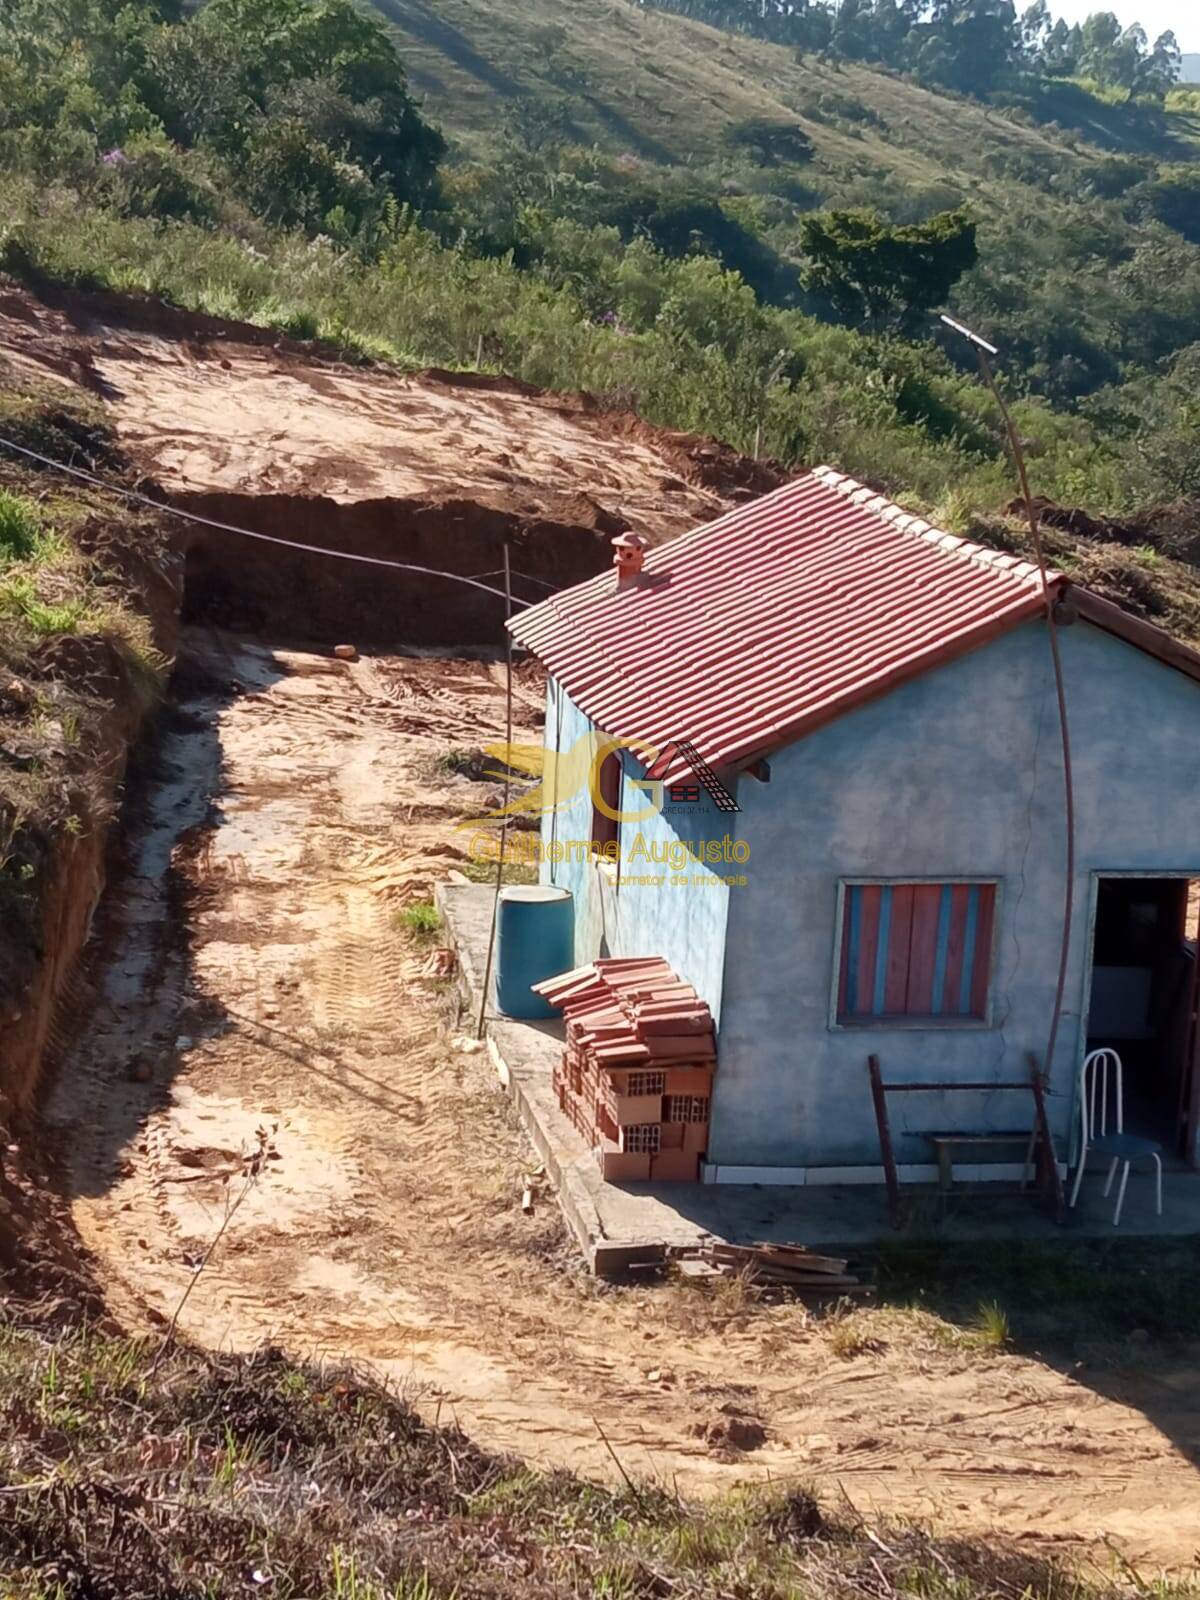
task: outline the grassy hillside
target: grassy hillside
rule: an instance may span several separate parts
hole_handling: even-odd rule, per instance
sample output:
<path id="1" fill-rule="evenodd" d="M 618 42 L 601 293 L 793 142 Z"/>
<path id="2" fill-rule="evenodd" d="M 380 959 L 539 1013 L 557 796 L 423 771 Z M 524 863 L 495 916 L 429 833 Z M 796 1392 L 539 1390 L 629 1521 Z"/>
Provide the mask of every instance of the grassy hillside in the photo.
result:
<path id="1" fill-rule="evenodd" d="M 1035 389 L 1067 403 L 1119 379 L 1125 364 L 1149 365 L 1200 338 L 1200 245 L 1189 202 L 1162 193 L 1192 171 L 1200 151 L 1200 105 L 1179 93 L 1165 112 L 1066 80 L 1011 90 L 997 106 L 926 88 L 893 72 L 832 60 L 618 0 L 372 0 L 393 31 L 413 88 L 450 138 L 459 160 L 493 164 L 508 132 L 524 138 L 530 117 L 550 142 L 594 144 L 652 183 L 669 169 L 673 181 L 715 198 L 791 270 L 802 264 L 798 229 L 802 214 L 822 206 L 868 206 L 903 224 L 964 204 L 979 221 L 980 263 L 955 290 L 951 305 L 1004 347 L 1011 363 Z M 811 143 L 811 158 L 798 164 L 757 161 L 731 146 L 730 132 L 762 122 L 794 127 Z"/>
<path id="2" fill-rule="evenodd" d="M 0 1584 L 11 1600 L 218 1600 L 262 1594 L 291 1600 L 841 1600 L 880 1596 L 895 1600 L 1124 1600 L 1129 1594 L 1195 1600 L 1195 1584 L 1140 1574 L 1115 1552 L 1110 1571 L 1091 1562 L 1085 1574 L 1037 1549 L 959 1537 L 935 1538 L 916 1527 L 863 1520 L 846 1491 L 832 1516 L 796 1484 L 750 1488 L 704 1505 L 689 1505 L 666 1486 L 632 1480 L 613 1490 L 488 1454 L 451 1426 L 430 1426 L 402 1399 L 349 1370 L 291 1363 L 275 1350 L 224 1356 L 177 1350 L 161 1360 L 145 1344 L 89 1333 L 60 1334 L 16 1316 L 0 1328 Z"/>
<path id="3" fill-rule="evenodd" d="M 1118 516 L 1198 494 L 1194 377 L 1200 364 L 1200 164 L 1188 157 L 1189 91 L 1174 90 L 1175 112 L 1030 73 L 1009 76 L 1007 109 L 925 89 L 897 74 L 829 61 L 618 0 L 402 0 L 344 0 L 214 0 L 180 21 L 173 0 L 77 0 L 92 16 L 86 35 L 49 0 L 16 0 L 1 13 L 0 100 L 0 263 L 15 275 L 161 293 L 189 306 L 323 336 L 387 360 L 500 369 L 550 388 L 590 388 L 612 405 L 798 463 L 826 458 L 891 491 L 917 494 L 955 521 L 1008 495 L 1006 448 L 968 349 L 934 315 L 948 304 L 1000 345 L 1044 495 Z M 451 135 L 452 149 L 421 118 L 404 88 L 406 74 Z M 1049 104 L 1086 125 L 1109 149 L 1045 122 Z"/>
<path id="4" fill-rule="evenodd" d="M 490 146 L 511 102 L 521 97 L 563 100 L 578 138 L 657 162 L 695 164 L 720 153 L 722 132 L 730 123 L 752 117 L 797 118 L 815 147 L 814 174 L 844 178 L 856 169 L 893 174 L 904 184 L 976 186 L 999 155 L 1035 161 L 1086 161 L 1094 153 L 1059 131 L 1022 125 L 984 106 L 852 63 L 830 64 L 765 41 L 721 31 L 686 18 L 645 9 L 629 0 L 371 0 L 394 30 L 413 87 L 445 130 L 478 151 Z M 1081 135 L 1096 147 L 1127 148 L 1146 141 L 1120 107 L 1092 100 Z M 1170 118 L 1171 137 L 1184 143 L 1195 134 L 1190 118 Z"/>

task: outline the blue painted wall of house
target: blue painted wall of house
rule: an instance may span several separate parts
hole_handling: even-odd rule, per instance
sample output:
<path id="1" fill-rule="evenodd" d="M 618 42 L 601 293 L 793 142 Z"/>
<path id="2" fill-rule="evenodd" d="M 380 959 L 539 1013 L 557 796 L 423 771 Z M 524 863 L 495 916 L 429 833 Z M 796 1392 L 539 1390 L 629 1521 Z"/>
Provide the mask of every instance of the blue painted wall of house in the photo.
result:
<path id="1" fill-rule="evenodd" d="M 878 1165 L 879 1148 L 866 1071 L 867 1053 L 877 1052 L 891 1078 L 1023 1079 L 1028 1051 L 1044 1052 L 1056 974 L 1063 899 L 1063 779 L 1051 665 L 1042 623 L 1032 623 L 953 663 L 932 671 L 774 755 L 767 785 L 744 777 L 737 788 L 741 814 L 729 820 L 751 850 L 746 872 L 745 886 L 640 888 L 627 881 L 615 895 L 590 866 L 559 866 L 554 879 L 576 892 L 578 959 L 599 953 L 661 954 L 694 983 L 721 1018 L 710 1159 L 721 1164 L 793 1166 Z M 1094 871 L 1200 872 L 1200 685 L 1083 622 L 1060 631 L 1072 729 L 1078 816 L 1074 935 L 1064 1017 L 1051 1078 L 1051 1113 L 1058 1135 L 1070 1131 L 1090 947 L 1089 918 Z M 838 1027 L 832 1014 L 839 882 L 845 877 L 949 880 L 981 876 L 999 879 L 989 1025 Z M 928 1161 L 919 1128 L 1007 1129 L 1029 1125 L 1029 1097 L 1000 1093 L 897 1097 L 892 1106 L 900 1161 Z M 704 829 L 719 837 L 727 818 L 662 816 L 639 826 L 645 837 L 670 841 Z M 587 718 L 551 685 L 547 730 L 551 746 L 559 719 L 563 743 L 587 731 Z M 558 835 L 588 836 L 592 802 L 585 792 L 557 822 Z"/>
<path id="2" fill-rule="evenodd" d="M 695 849 L 706 839 L 721 839 L 727 831 L 726 820 L 706 796 L 701 803 L 655 812 L 638 822 L 623 822 L 620 834 L 622 857 L 619 887 L 602 867 L 573 859 L 556 864 L 547 859 L 552 843 L 590 838 L 592 825 L 592 798 L 585 784 L 569 797 L 561 810 L 543 816 L 541 879 L 572 890 L 576 909 L 576 959 L 581 964 L 599 954 L 662 955 L 709 1003 L 719 1016 L 725 955 L 726 918 L 730 892 L 724 877 L 744 870 L 732 865 L 710 865 L 692 860 L 673 867 L 689 844 Z M 546 748 L 567 751 L 594 726 L 552 680 L 547 689 Z M 647 809 L 647 796 L 632 787 L 631 780 L 644 776 L 644 766 L 628 759 L 621 809 L 633 813 Z"/>
<path id="3" fill-rule="evenodd" d="M 592 866 L 578 861 L 554 863 L 548 857 L 553 844 L 589 838 L 591 830 L 592 800 L 585 784 L 565 796 L 547 790 L 548 809 L 543 813 L 541 829 L 542 857 L 539 867 L 539 880 L 568 889 L 573 894 L 575 909 L 575 951 L 577 964 L 582 964 L 600 953 L 604 933 L 603 920 L 604 912 Z M 590 722 L 552 678 L 548 682 L 545 727 L 545 750 L 561 755 L 573 749 L 591 730 Z"/>
<path id="4" fill-rule="evenodd" d="M 1044 1053 L 1056 979 L 1063 901 L 1063 776 L 1051 666 L 1043 624 L 1034 623 L 900 688 L 773 756 L 770 784 L 741 783 L 742 829 L 752 851 L 747 886 L 732 893 L 710 1160 L 731 1165 L 877 1165 L 879 1147 L 866 1070 L 867 1053 L 879 1054 L 887 1078 L 1023 1079 L 1028 1052 Z M 1077 800 L 1076 916 L 1064 1017 L 1050 1081 L 1052 1120 L 1059 1135 L 1070 1132 L 1089 956 L 1092 873 L 1101 870 L 1200 871 L 1200 686 L 1133 648 L 1081 622 L 1059 632 L 1066 673 Z M 960 875 L 999 878 L 990 1026 L 835 1027 L 832 1014 L 839 879 L 846 876 L 952 879 Z M 891 1103 L 900 1161 L 928 1162 L 929 1149 L 915 1129 L 1020 1129 L 1031 1117 L 1028 1096 L 999 1093 L 895 1097 Z"/>

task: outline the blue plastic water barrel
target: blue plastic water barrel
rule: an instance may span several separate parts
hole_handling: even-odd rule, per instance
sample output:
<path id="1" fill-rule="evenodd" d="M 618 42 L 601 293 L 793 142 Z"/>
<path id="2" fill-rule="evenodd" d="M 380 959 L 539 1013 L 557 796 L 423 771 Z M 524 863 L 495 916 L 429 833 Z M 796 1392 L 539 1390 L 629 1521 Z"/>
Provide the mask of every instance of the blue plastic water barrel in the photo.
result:
<path id="1" fill-rule="evenodd" d="M 496 1001 L 499 1010 L 510 1017 L 525 1019 L 547 1018 L 559 1014 L 531 990 L 531 986 L 570 969 L 574 964 L 574 900 L 569 890 L 546 885 L 508 886 L 501 890 L 498 911 L 496 961 Z"/>

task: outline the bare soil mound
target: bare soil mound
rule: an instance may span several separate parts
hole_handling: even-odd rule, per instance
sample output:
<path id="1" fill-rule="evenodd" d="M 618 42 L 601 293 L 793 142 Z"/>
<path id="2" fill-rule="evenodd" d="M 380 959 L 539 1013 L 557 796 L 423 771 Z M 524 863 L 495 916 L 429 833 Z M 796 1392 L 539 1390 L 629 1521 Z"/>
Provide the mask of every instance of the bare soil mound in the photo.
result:
<path id="1" fill-rule="evenodd" d="M 730 502 L 774 487 L 780 474 L 709 440 L 652 427 L 630 414 L 607 411 L 591 396 L 551 394 L 506 379 L 433 370 L 407 375 L 382 367 L 356 366 L 262 328 L 192 314 L 148 300 L 55 291 L 44 300 L 17 286 L 0 286 L 0 346 L 19 371 L 68 383 L 104 400 L 118 438 L 133 465 L 177 505 L 260 532 L 363 555 L 495 579 L 508 544 L 522 602 L 589 575 L 608 563 L 612 535 L 632 527 L 656 543 L 718 515 Z M 294 553 L 200 528 L 189 536 L 189 613 L 315 639 L 345 635 L 348 617 L 368 641 L 492 642 L 499 639 L 503 602 L 462 585 Z"/>

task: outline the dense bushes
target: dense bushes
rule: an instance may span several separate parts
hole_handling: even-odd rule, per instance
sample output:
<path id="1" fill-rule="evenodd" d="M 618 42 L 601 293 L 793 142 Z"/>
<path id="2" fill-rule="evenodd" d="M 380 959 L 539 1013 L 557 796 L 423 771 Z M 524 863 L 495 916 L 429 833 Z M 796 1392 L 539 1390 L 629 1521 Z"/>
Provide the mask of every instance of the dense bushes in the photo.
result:
<path id="1" fill-rule="evenodd" d="M 89 185 L 97 198 L 129 213 L 213 220 L 221 213 L 217 191 L 233 189 L 258 213 L 274 221 L 351 236 L 374 228 L 389 199 L 426 204 L 433 198 L 444 141 L 422 118 L 405 88 L 402 66 L 383 27 L 348 0 L 212 0 L 200 13 L 184 15 L 173 0 L 76 0 L 67 8 L 46 0 L 10 0 L 0 14 L 0 159 Z"/>
<path id="2" fill-rule="evenodd" d="M 485 366 L 552 388 L 583 388 L 664 424 L 716 434 L 749 451 L 760 427 L 762 450 L 792 463 L 827 460 L 892 492 L 916 498 L 961 527 L 974 509 L 993 507 L 1011 496 L 1011 475 L 993 406 L 974 376 L 960 373 L 936 349 L 823 324 L 800 312 L 763 306 L 741 279 L 703 256 L 673 260 L 642 239 L 625 248 L 617 233 L 558 222 L 547 232 L 543 259 L 534 270 L 446 245 L 408 215 L 398 215 L 371 261 L 344 245 L 256 227 L 245 241 L 182 222 L 158 223 L 80 210 L 69 192 L 53 195 L 11 179 L 0 193 L 0 267 L 160 294 L 193 308 L 337 340 L 348 352 L 411 365 L 473 366 L 481 347 Z M 1120 413 L 1116 390 L 1104 414 L 1086 418 L 1059 414 L 1032 398 L 1017 403 L 1018 421 L 1034 455 L 1037 489 L 1058 499 L 1118 512 L 1179 490 L 1177 475 L 1165 470 L 1200 428 L 1181 381 L 1153 425 L 1154 448 L 1133 404 Z"/>

